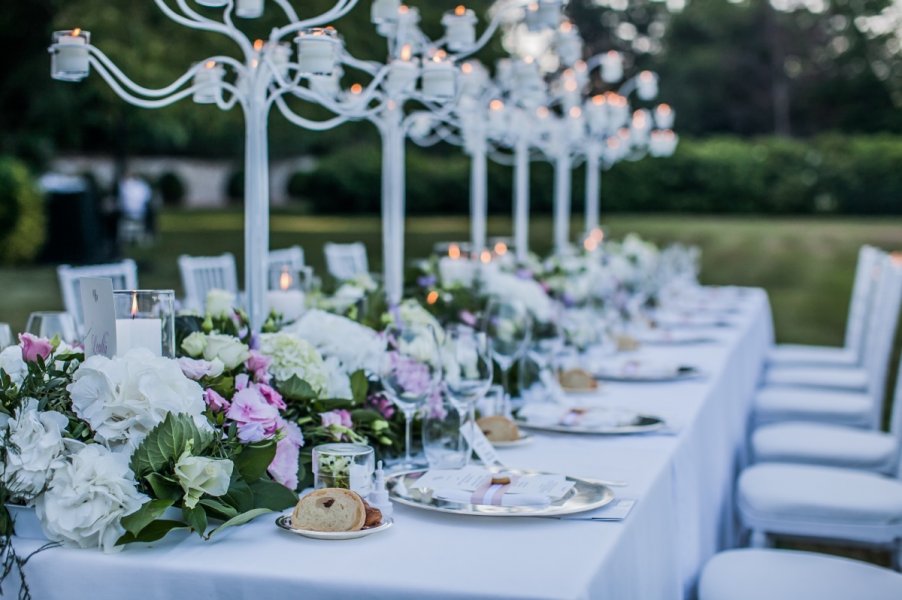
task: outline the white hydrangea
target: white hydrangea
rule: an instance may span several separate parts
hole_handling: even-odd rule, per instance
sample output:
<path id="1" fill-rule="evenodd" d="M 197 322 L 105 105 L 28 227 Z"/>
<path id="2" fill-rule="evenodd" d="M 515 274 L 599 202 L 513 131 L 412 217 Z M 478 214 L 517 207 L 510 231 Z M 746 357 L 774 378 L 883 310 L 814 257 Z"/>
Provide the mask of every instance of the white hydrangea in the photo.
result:
<path id="1" fill-rule="evenodd" d="M 327 373 L 328 381 L 327 387 L 323 394 L 326 398 L 333 399 L 352 399 L 352 393 L 349 376 L 336 357 L 327 357 L 324 362 Z"/>
<path id="2" fill-rule="evenodd" d="M 378 372 L 382 355 L 386 345 L 384 339 L 377 332 L 350 319 L 320 310 L 316 309 L 307 312 L 296 322 L 282 330 L 294 334 L 314 345 L 324 357 L 334 357 L 338 359 L 345 371 L 349 374 L 361 369 L 371 373 Z"/>
<path id="3" fill-rule="evenodd" d="M 277 381 L 286 381 L 294 375 L 307 382 L 318 393 L 322 393 L 328 390 L 329 384 L 329 377 L 322 357 L 313 345 L 294 334 L 284 331 L 276 333 L 261 334 L 259 351 L 271 359 L 270 371 Z"/>
<path id="4" fill-rule="evenodd" d="M 204 414 L 203 390 L 199 384 L 184 376 L 177 360 L 158 357 L 141 348 L 131 350 L 123 356 L 111 359 L 100 356 L 92 356 L 79 366 L 73 377 L 73 383 L 68 386 L 75 413 L 87 422 L 95 432 L 95 439 L 112 447 L 127 445 L 132 448 L 137 447 L 151 429 L 162 422 L 169 413 L 190 415 L 198 427 L 210 428 Z"/>
<path id="5" fill-rule="evenodd" d="M 549 296 L 539 283 L 532 279 L 524 279 L 497 269 L 486 269 L 484 278 L 485 290 L 488 295 L 509 299 L 518 300 L 524 304 L 534 319 L 543 323 L 550 321 L 553 315 L 553 304 Z"/>
<path id="6" fill-rule="evenodd" d="M 62 466 L 55 469 L 49 488 L 35 502 L 36 512 L 48 537 L 67 545 L 85 548 L 100 547 L 105 553 L 122 549 L 115 543 L 124 532 L 120 522 L 122 518 L 136 511 L 148 498 L 136 490 L 134 474 L 129 467 L 127 454 L 112 452 L 99 444 L 90 444 L 69 457 Z"/>
<path id="7" fill-rule="evenodd" d="M 27 365 L 23 359 L 22 348 L 18 345 L 14 345 L 3 349 L 0 353 L 0 369 L 7 373 L 13 382 L 17 387 L 22 384 L 27 373 Z"/>
<path id="8" fill-rule="evenodd" d="M 53 469 L 64 464 L 65 445 L 63 435 L 68 423 L 66 416 L 56 411 L 39 411 L 37 399 L 27 398 L 6 425 L 8 435 L 5 439 L 7 454 L 2 476 L 3 483 L 12 493 L 15 498 L 29 500 L 42 492 L 45 487 Z"/>

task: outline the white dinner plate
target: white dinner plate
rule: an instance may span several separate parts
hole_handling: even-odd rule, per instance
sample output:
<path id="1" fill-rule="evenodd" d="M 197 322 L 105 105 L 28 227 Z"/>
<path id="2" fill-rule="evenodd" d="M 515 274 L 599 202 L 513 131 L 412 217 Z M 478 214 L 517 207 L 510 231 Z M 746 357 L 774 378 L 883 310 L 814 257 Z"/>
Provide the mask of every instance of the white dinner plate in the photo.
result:
<path id="1" fill-rule="evenodd" d="M 354 531 L 338 532 L 324 532 L 300 529 L 296 529 L 291 526 L 291 515 L 282 515 L 276 519 L 276 525 L 281 529 L 294 534 L 309 538 L 323 540 L 344 540 L 360 538 L 379 533 L 388 529 L 393 526 L 393 519 L 384 520 L 379 526 Z"/>
<path id="2" fill-rule="evenodd" d="M 689 380 L 701 377 L 704 373 L 696 367 L 691 365 L 670 364 L 636 361 L 628 361 L 623 363 L 606 366 L 600 366 L 593 370 L 593 374 L 596 379 L 618 382 L 667 382 Z"/>
<path id="3" fill-rule="evenodd" d="M 534 436 L 527 432 L 520 432 L 520 436 L 517 440 L 509 441 L 491 442 L 495 448 L 508 448 L 521 446 L 530 443 L 534 440 Z"/>

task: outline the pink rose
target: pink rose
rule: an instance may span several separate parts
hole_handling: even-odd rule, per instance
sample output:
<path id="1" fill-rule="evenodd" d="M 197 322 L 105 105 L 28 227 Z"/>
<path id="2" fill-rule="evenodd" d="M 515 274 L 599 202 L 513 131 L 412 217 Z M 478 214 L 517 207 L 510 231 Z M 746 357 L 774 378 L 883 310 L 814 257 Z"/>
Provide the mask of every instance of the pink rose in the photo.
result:
<path id="1" fill-rule="evenodd" d="M 275 457 L 268 468 L 269 473 L 275 481 L 292 490 L 297 488 L 298 484 L 297 476 L 299 457 L 299 449 L 303 446 L 304 440 L 300 429 L 296 424 L 282 420 L 281 425 L 283 437 L 277 444 Z"/>
<path id="2" fill-rule="evenodd" d="M 18 335 L 22 349 L 23 359 L 27 362 L 35 362 L 39 356 L 44 361 L 49 357 L 53 349 L 51 342 L 45 338 L 41 338 L 29 333 L 23 333 Z"/>
<path id="3" fill-rule="evenodd" d="M 351 428 L 353 424 L 350 412 L 342 409 L 337 409 L 324 413 L 320 413 L 323 427 L 328 427 L 334 425 L 336 425 L 347 428 Z"/>
<path id="4" fill-rule="evenodd" d="M 230 403 L 216 391 L 211 388 L 204 391 L 204 399 L 209 408 L 215 413 L 227 411 L 230 407 Z"/>
<path id="5" fill-rule="evenodd" d="M 247 359 L 246 364 L 247 369 L 253 373 L 254 381 L 258 383 L 269 383 L 271 376 L 268 370 L 272 360 L 256 350 L 251 350 Z"/>

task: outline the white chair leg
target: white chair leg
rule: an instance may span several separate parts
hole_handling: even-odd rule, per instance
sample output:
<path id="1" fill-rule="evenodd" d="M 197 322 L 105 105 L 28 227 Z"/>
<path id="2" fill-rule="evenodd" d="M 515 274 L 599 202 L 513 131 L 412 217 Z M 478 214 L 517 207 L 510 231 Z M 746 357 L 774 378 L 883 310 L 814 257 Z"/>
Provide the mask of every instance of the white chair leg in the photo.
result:
<path id="1" fill-rule="evenodd" d="M 751 533 L 750 540 L 750 547 L 755 548 L 769 548 L 771 544 L 768 536 L 766 532 L 762 530 L 753 529 Z"/>

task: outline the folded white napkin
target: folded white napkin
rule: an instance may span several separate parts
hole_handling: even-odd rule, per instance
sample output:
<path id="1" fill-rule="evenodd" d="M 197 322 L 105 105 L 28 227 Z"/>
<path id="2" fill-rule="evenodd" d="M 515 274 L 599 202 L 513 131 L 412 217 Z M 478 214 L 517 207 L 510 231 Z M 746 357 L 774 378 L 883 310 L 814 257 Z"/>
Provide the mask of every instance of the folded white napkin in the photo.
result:
<path id="1" fill-rule="evenodd" d="M 433 497 L 448 501 L 467 504 L 490 505 L 510 507 L 521 506 L 529 506 L 544 507 L 551 504 L 551 499 L 548 495 L 532 494 L 519 494 L 505 493 L 499 489 L 505 486 L 493 485 L 483 494 L 464 490 L 450 489 L 440 489 L 433 492 Z"/>

